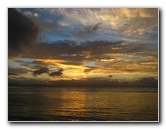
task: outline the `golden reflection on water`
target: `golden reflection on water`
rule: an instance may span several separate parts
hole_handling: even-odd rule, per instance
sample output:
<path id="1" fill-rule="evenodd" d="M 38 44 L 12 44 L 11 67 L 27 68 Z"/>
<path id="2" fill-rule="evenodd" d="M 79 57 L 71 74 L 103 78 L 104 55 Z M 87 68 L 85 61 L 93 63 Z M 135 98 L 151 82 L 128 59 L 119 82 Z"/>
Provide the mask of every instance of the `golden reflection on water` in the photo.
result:
<path id="1" fill-rule="evenodd" d="M 21 106 L 15 107 L 10 107 L 12 114 L 10 115 L 18 115 L 25 117 L 30 117 L 31 119 L 35 118 L 40 120 L 41 119 L 55 121 L 65 120 L 68 121 L 78 121 L 76 120 L 84 121 L 88 120 L 93 121 L 93 120 L 116 121 L 158 121 L 158 91 L 140 91 L 128 89 L 130 91 L 124 91 L 124 89 L 102 88 L 57 88 L 51 87 L 53 88 L 47 87 L 49 88 L 39 88 L 31 90 L 27 89 L 14 95 L 15 99 L 13 100 L 21 100 Z M 16 105 L 20 105 L 16 102 L 15 103 Z M 25 93 L 29 93 L 26 96 Z M 14 91 L 10 93 L 15 93 Z M 17 114 L 13 114 L 14 112 Z"/>
<path id="2" fill-rule="evenodd" d="M 86 111 L 85 104 L 86 99 L 85 94 L 86 96 L 85 92 L 81 91 L 73 90 L 66 88 L 61 88 L 56 91 L 56 88 L 50 89 L 48 87 L 48 91 L 47 89 L 39 95 L 42 100 L 44 105 L 43 108 L 39 108 L 40 110 L 39 112 L 43 115 L 48 115 L 53 117 L 60 116 L 74 116 L 79 117 L 83 116 L 84 112 Z"/>
<path id="3" fill-rule="evenodd" d="M 73 115 L 78 116 L 83 115 L 83 114 L 85 111 L 85 104 L 86 98 L 85 94 L 86 96 L 85 92 L 75 91 L 68 91 L 70 92 L 66 91 L 66 92 L 64 91 L 62 95 L 62 100 L 64 100 L 60 108 L 65 110 L 64 111 L 64 112 L 59 113 L 62 115 Z"/>
<path id="4" fill-rule="evenodd" d="M 108 118 L 108 120 L 114 119 L 115 120 L 133 120 L 131 121 L 138 120 L 145 120 L 147 121 L 152 120 L 157 120 L 158 118 L 158 93 L 156 92 L 111 92 L 107 91 L 109 92 L 96 92 L 87 94 L 88 98 L 86 101 L 86 106 L 88 107 L 92 107 L 89 109 L 94 112 L 93 116 L 104 118 Z"/>

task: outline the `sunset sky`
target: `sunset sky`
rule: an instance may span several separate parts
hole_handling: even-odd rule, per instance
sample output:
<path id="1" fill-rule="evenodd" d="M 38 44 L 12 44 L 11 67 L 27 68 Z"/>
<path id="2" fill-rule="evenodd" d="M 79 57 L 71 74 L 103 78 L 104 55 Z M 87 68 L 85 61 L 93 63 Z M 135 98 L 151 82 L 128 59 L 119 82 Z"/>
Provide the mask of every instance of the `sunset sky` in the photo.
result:
<path id="1" fill-rule="evenodd" d="M 16 9 L 8 9 L 8 62 L 8 66 L 9 82 L 22 82 L 27 83 L 42 82 L 50 84 L 51 82 L 61 80 L 81 80 L 96 79 L 100 80 L 132 81 L 138 80 L 144 78 L 151 78 L 158 79 L 158 9 L 154 8 L 150 8 L 146 9 L 142 8 L 66 8 L 18 8 Z"/>

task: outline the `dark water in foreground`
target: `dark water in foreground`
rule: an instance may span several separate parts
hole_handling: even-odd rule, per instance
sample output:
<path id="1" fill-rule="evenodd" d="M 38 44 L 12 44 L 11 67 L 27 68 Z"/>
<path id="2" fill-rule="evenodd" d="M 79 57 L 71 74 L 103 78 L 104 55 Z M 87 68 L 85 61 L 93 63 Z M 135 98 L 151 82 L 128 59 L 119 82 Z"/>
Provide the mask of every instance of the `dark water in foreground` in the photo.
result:
<path id="1" fill-rule="evenodd" d="M 158 121 L 158 93 L 157 88 L 139 88 L 137 87 L 133 88 L 129 87 L 125 88 L 122 87 L 118 88 L 112 87 L 108 88 L 108 87 L 103 88 L 71 87 L 60 87 L 62 88 L 54 87 L 42 87 L 44 86 L 38 87 L 33 87 L 13 86 L 9 86 L 8 93 L 9 94 L 8 99 L 8 120 L 11 121 Z"/>

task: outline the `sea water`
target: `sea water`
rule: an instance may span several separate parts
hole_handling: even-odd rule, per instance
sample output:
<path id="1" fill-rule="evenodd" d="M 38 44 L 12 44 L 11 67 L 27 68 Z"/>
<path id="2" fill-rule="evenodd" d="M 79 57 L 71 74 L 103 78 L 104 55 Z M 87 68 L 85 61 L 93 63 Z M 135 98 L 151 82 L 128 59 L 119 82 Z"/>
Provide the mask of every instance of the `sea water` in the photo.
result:
<path id="1" fill-rule="evenodd" d="M 158 92 L 157 88 L 147 87 L 65 87 L 43 86 L 9 86 L 8 93 L 8 120 L 11 121 L 158 121 Z"/>

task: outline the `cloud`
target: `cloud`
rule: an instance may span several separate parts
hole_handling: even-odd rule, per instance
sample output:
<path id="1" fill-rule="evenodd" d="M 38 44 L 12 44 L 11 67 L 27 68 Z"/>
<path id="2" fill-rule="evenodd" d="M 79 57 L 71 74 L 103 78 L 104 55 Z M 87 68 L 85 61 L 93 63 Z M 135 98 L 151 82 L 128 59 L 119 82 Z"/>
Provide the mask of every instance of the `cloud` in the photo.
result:
<path id="1" fill-rule="evenodd" d="M 18 54 L 22 52 L 25 47 L 29 47 L 34 45 L 37 42 L 40 31 L 40 29 L 39 25 L 29 18 L 19 12 L 15 9 L 13 8 L 9 8 L 8 11 L 8 40 L 9 56 L 13 56 Z"/>
<path id="2" fill-rule="evenodd" d="M 85 69 L 84 72 L 85 74 L 89 74 L 94 68 L 88 68 L 90 69 Z"/>
<path id="3" fill-rule="evenodd" d="M 47 31 L 55 33 L 56 32 L 57 33 L 60 31 L 58 30 L 60 26 L 57 22 L 50 20 L 43 20 L 45 21 L 40 21 L 41 25 L 45 31 Z"/>
<path id="4" fill-rule="evenodd" d="M 108 75 L 108 77 L 113 77 L 113 75 Z"/>
<path id="5" fill-rule="evenodd" d="M 62 68 L 54 72 L 52 72 L 48 75 L 50 76 L 60 76 L 64 73 L 62 73 L 63 69 Z"/>
<path id="6" fill-rule="evenodd" d="M 35 12 L 27 11 L 26 10 L 23 14 L 29 17 L 39 17 L 39 14 Z"/>
<path id="7" fill-rule="evenodd" d="M 79 46 L 76 41 L 70 41 L 70 42 L 66 40 L 63 41 L 50 42 L 43 44 L 45 43 L 39 44 L 40 45 L 36 48 L 33 49 L 36 49 L 28 53 L 27 54 L 26 56 L 36 55 L 34 56 L 41 58 L 42 56 L 47 58 L 47 57 L 59 59 L 71 60 L 76 61 L 83 61 L 81 60 L 88 57 L 85 57 L 87 53 L 84 52 L 86 51 L 90 53 L 88 54 L 99 54 L 108 53 L 112 52 L 112 47 L 119 44 L 119 45 L 123 43 L 123 41 L 115 42 L 102 41 L 86 42 L 80 42 Z"/>
<path id="8" fill-rule="evenodd" d="M 40 67 L 46 67 L 50 70 L 41 77 L 43 78 L 48 78 L 59 79 L 50 76 L 61 76 L 62 72 L 56 70 L 60 67 L 65 69 L 65 73 L 63 71 L 63 78 L 77 78 L 100 76 L 104 77 L 111 80 L 113 78 L 108 78 L 108 76 L 111 72 L 114 78 L 126 78 L 130 75 L 134 78 L 138 79 L 138 75 L 132 76 L 132 74 L 138 74 L 144 76 L 148 74 L 147 76 L 151 75 L 157 77 L 157 68 L 158 55 L 157 57 L 158 46 L 157 42 L 158 36 L 158 25 L 156 21 L 158 20 L 156 12 L 157 10 L 150 9 L 151 11 L 146 10 L 142 9 L 97 9 L 58 9 L 54 10 L 54 15 L 48 13 L 37 11 L 29 10 L 33 14 L 35 12 L 39 13 L 40 17 L 38 17 L 40 24 L 44 30 L 44 34 L 48 37 L 50 41 L 43 42 L 36 45 L 26 52 L 27 51 L 22 51 L 22 55 L 33 59 L 32 63 L 17 62 L 17 68 L 24 65 L 28 69 L 33 70 L 37 70 L 35 75 L 39 75 L 43 73 Z M 89 38 L 88 41 L 79 41 L 78 43 L 78 38 L 85 39 Z M 94 69 L 90 68 L 94 66 L 99 68 Z M 36 79 L 38 79 L 31 75 L 27 75 Z M 66 36 L 70 34 L 72 38 Z M 117 41 L 126 41 L 124 42 L 115 42 Z M 24 46 L 26 45 L 22 45 L 21 50 Z M 8 64 L 13 66 L 15 64 Z M 119 75 L 117 77 L 115 73 Z M 144 59 L 148 57 L 149 59 Z M 31 74 L 30 72 L 27 74 Z M 62 79 L 62 77 L 58 78 Z"/>
<path id="9" fill-rule="evenodd" d="M 37 70 L 33 71 L 33 74 L 34 76 L 43 74 L 44 73 L 48 73 L 49 71 L 50 70 L 46 67 L 43 67 Z"/>
<path id="10" fill-rule="evenodd" d="M 86 26 L 81 30 L 78 32 L 78 36 L 80 37 L 85 35 L 94 34 L 99 28 L 99 26 L 103 23 L 96 23 L 98 24 Z"/>
<path id="11" fill-rule="evenodd" d="M 8 73 L 8 75 L 19 75 L 16 73 Z"/>
<path id="12" fill-rule="evenodd" d="M 47 65 L 47 64 L 41 61 L 37 61 L 35 60 L 31 63 L 35 66 L 34 67 L 44 66 Z"/>
<path id="13" fill-rule="evenodd" d="M 28 70 L 24 68 L 8 68 L 8 75 L 17 75 L 25 73 L 29 72 L 28 71 Z"/>
<path id="14" fill-rule="evenodd" d="M 130 44 L 126 43 L 110 42 L 103 42 L 99 41 L 93 42 L 87 42 L 83 43 L 78 46 L 75 46 L 69 43 L 66 43 L 62 41 L 61 43 L 56 42 L 56 43 L 42 45 L 42 47 L 38 48 L 38 52 L 36 55 L 30 52 L 27 56 L 31 56 L 33 59 L 33 63 L 29 64 L 32 69 L 37 69 L 43 67 L 47 67 L 51 71 L 57 71 L 54 69 L 50 68 L 50 66 L 65 68 L 65 73 L 67 76 L 66 67 L 70 69 L 72 68 L 81 69 L 83 70 L 78 72 L 84 72 L 87 76 L 93 74 L 101 73 L 105 72 L 105 74 L 113 73 L 111 71 L 119 73 L 121 72 L 134 73 L 142 72 L 150 74 L 150 73 L 155 74 L 157 73 L 157 51 L 152 49 L 153 47 L 152 45 L 141 43 L 134 43 Z M 101 68 L 103 70 L 96 69 L 92 69 L 93 66 Z M 106 70 L 109 69 L 111 70 Z"/>
<path id="15" fill-rule="evenodd" d="M 43 22 L 44 20 L 51 21 L 50 23 L 46 23 L 45 27 L 47 31 L 53 35 L 59 36 L 63 36 L 61 38 L 67 39 L 68 38 L 77 40 L 88 38 L 88 40 L 101 39 L 110 40 L 110 38 L 115 39 L 123 40 L 124 36 L 126 40 L 127 41 L 131 40 L 131 37 L 135 40 L 140 40 L 136 38 L 138 35 L 142 35 L 142 37 L 147 37 L 144 33 L 151 31 L 154 27 L 158 27 L 158 9 L 156 8 L 72 8 L 54 8 L 50 9 L 37 9 L 38 11 L 37 12 L 41 15 Z M 100 25 L 98 24 L 102 23 L 102 28 L 99 29 Z M 35 11 L 32 13 L 36 13 L 36 9 Z M 157 31 L 153 31 L 154 34 Z M 130 37 L 126 37 L 126 36 L 130 36 Z M 95 32 L 95 35 L 91 35 L 94 34 Z M 134 33 L 135 35 L 132 34 Z"/>

